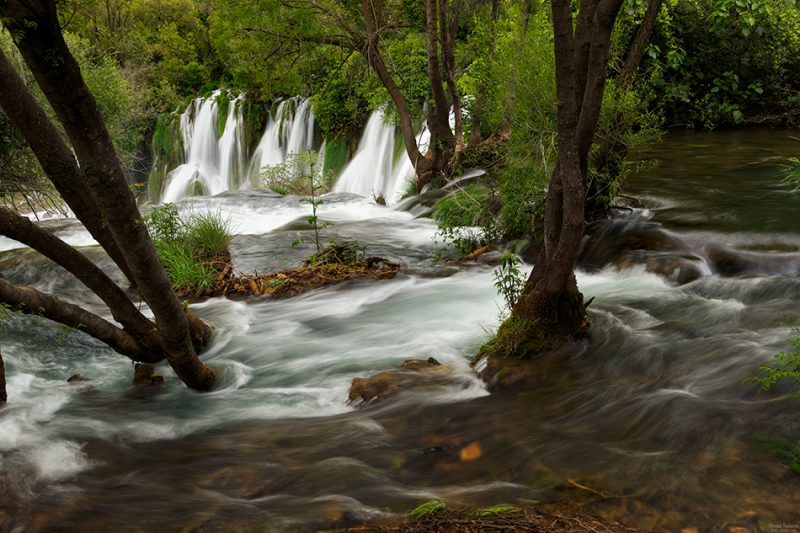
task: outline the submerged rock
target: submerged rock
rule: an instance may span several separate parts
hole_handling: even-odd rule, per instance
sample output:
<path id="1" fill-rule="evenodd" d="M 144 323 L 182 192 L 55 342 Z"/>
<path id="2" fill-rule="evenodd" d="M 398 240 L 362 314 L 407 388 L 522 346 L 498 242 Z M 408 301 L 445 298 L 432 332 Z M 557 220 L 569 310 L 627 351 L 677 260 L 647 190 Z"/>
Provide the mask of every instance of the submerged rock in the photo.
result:
<path id="1" fill-rule="evenodd" d="M 155 373 L 154 365 L 148 364 L 134 363 L 134 370 L 133 385 L 138 386 L 160 385 L 164 383 L 164 378 L 162 375 Z"/>
<path id="2" fill-rule="evenodd" d="M 80 374 L 75 374 L 71 376 L 67 379 L 68 384 L 69 383 L 80 383 L 93 381 L 92 379 L 87 377 Z"/>
<path id="3" fill-rule="evenodd" d="M 379 402 L 421 383 L 449 373 L 450 368 L 431 357 L 426 360 L 412 359 L 404 361 L 400 366 L 392 370 L 384 371 L 367 378 L 354 378 L 351 385 L 348 396 L 348 403 L 357 406 Z"/>

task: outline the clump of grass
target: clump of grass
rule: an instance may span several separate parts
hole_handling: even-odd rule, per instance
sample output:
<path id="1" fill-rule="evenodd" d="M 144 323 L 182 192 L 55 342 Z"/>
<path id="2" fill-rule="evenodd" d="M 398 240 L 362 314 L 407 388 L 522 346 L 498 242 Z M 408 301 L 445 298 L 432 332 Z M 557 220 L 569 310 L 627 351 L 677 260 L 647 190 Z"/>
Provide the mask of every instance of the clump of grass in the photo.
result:
<path id="1" fill-rule="evenodd" d="M 229 254 L 229 246 L 232 236 L 230 221 L 217 212 L 194 212 L 182 218 L 176 206 L 172 204 L 166 204 L 153 209 L 152 213 L 145 219 L 154 243 L 174 290 L 180 294 L 192 293 L 198 296 L 212 290 L 219 271 L 209 260 L 220 257 L 227 258 Z"/>
<path id="2" fill-rule="evenodd" d="M 232 232 L 229 220 L 222 217 L 219 212 L 192 213 L 184 225 L 185 233 L 184 238 L 198 254 L 208 257 L 220 255 L 228 253 Z"/>
<path id="3" fill-rule="evenodd" d="M 422 520 L 431 516 L 447 508 L 446 505 L 440 500 L 431 500 L 418 506 L 407 513 L 410 518 L 417 520 Z"/>

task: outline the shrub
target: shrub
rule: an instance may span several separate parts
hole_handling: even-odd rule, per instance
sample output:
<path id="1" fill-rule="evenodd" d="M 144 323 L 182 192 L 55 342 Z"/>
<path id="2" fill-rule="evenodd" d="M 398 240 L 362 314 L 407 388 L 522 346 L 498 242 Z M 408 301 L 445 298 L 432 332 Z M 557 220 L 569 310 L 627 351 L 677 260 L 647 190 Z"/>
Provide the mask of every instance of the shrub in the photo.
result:
<path id="1" fill-rule="evenodd" d="M 490 189 L 481 185 L 471 184 L 457 190 L 438 201 L 434 209 L 433 218 L 437 224 L 437 235 L 445 241 L 454 244 L 459 254 L 464 255 L 494 238 L 494 222 L 489 209 L 489 199 L 492 193 Z"/>
<path id="2" fill-rule="evenodd" d="M 789 326 L 791 334 L 789 340 L 791 346 L 791 350 L 775 354 L 773 363 L 760 365 L 762 376 L 756 376 L 746 379 L 745 382 L 754 382 L 759 384 L 762 391 L 769 391 L 779 380 L 790 380 L 800 387 L 800 320 Z M 800 396 L 800 391 L 791 394 L 793 396 Z"/>

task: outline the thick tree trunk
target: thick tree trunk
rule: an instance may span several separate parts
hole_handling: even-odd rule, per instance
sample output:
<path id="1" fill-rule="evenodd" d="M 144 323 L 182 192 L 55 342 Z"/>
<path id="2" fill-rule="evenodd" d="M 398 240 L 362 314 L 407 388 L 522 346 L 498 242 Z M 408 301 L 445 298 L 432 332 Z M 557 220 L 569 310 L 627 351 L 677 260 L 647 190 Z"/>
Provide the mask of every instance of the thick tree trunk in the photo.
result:
<path id="1" fill-rule="evenodd" d="M 0 407 L 7 402 L 7 394 L 6 385 L 5 370 L 3 358 L 0 352 Z"/>
<path id="2" fill-rule="evenodd" d="M 500 327 L 496 340 L 484 347 L 483 352 L 528 357 L 556 348 L 567 341 L 587 336 L 589 321 L 573 271 L 583 235 L 588 153 L 594 138 L 605 85 L 611 33 L 622 0 L 582 0 L 576 26 L 573 26 L 571 2 L 567 0 L 551 0 L 555 49 L 557 108 L 557 162 L 549 185 L 545 213 L 545 242 L 521 296 L 507 321 Z"/>
<path id="3" fill-rule="evenodd" d="M 93 97 L 82 79 L 79 66 L 69 51 L 60 31 L 54 0 L 32 3 L 15 0 L 0 3 L 0 13 L 4 18 L 4 23 L 17 37 L 16 44 L 39 85 L 65 129 L 79 161 L 87 187 L 93 196 L 103 221 L 107 224 L 142 296 L 154 314 L 156 323 L 163 338 L 166 358 L 180 379 L 190 387 L 200 390 L 209 390 L 215 382 L 214 372 L 199 361 L 192 346 L 188 322 L 181 305 L 174 293 L 126 181 L 110 137 L 101 118 Z"/>

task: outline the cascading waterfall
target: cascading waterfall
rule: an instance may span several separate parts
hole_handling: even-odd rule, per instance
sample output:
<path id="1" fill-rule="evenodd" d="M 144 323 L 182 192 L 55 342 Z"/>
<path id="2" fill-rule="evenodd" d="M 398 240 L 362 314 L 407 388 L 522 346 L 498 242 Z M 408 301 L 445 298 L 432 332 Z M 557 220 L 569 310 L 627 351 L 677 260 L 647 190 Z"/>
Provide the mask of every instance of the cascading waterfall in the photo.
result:
<path id="1" fill-rule="evenodd" d="M 244 97 L 240 95 L 229 101 L 221 135 L 217 134 L 221 123 L 220 97 L 223 91 L 216 91 L 209 97 L 195 99 L 180 117 L 184 162 L 168 173 L 161 197 L 161 202 L 174 202 L 186 196 L 199 195 L 215 195 L 227 191 L 245 189 L 258 186 L 258 176 L 265 168 L 282 164 L 290 160 L 292 154 L 318 147 L 323 158 L 325 143 L 319 146 L 315 119 L 309 98 L 293 97 L 278 102 L 255 149 L 250 156 L 245 141 Z M 409 181 L 414 178 L 414 165 L 404 150 L 398 150 L 395 126 L 386 122 L 384 110 L 376 110 L 370 116 L 352 160 L 347 164 L 336 181 L 333 191 L 355 193 L 368 198 L 381 197 L 389 204 L 397 204 L 407 190 Z M 417 139 L 421 152 L 425 154 L 430 138 L 429 132 L 424 125 Z"/>
<path id="2" fill-rule="evenodd" d="M 382 197 L 390 204 L 398 202 L 406 191 L 409 181 L 414 175 L 414 166 L 404 149 L 398 160 L 394 158 L 395 136 L 395 126 L 387 123 L 382 109 L 372 113 L 368 121 L 354 157 L 342 172 L 333 190 L 337 192 L 350 192 L 369 197 Z M 430 137 L 427 127 L 423 127 L 417 139 L 421 152 L 426 153 Z"/>
<path id="3" fill-rule="evenodd" d="M 244 158 L 241 95 L 230 102 L 222 136 L 218 139 L 219 110 L 217 100 L 221 92 L 216 90 L 210 97 L 195 99 L 181 116 L 180 121 L 185 157 L 185 162 L 170 172 L 161 198 L 163 202 L 173 202 L 187 195 L 197 194 L 214 195 L 235 188 L 242 174 Z"/>
<path id="4" fill-rule="evenodd" d="M 263 135 L 252 157 L 249 169 L 249 179 L 255 178 L 264 168 L 285 163 L 290 154 L 296 153 L 313 148 L 315 137 L 315 118 L 311 109 L 310 99 L 295 97 L 279 102 L 275 112 L 275 117 L 271 118 Z"/>

